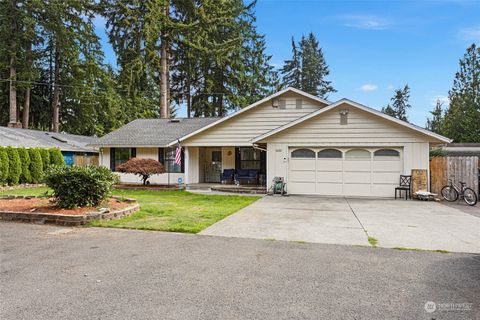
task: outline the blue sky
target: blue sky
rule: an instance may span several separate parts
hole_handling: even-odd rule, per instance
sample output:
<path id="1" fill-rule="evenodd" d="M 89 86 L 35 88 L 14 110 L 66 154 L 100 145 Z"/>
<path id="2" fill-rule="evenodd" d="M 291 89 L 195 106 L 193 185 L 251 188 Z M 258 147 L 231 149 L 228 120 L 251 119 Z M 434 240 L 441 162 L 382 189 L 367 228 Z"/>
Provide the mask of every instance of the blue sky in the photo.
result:
<path id="1" fill-rule="evenodd" d="M 327 98 L 332 101 L 345 97 L 378 109 L 386 105 L 393 94 L 394 89 L 409 85 L 411 89 L 411 108 L 408 112 L 409 121 L 424 127 L 426 119 L 438 98 L 448 104 L 447 96 L 453 82 L 454 75 L 458 68 L 458 61 L 463 55 L 467 47 L 474 42 L 480 45 L 480 1 L 305 1 L 259 0 L 256 7 L 257 24 L 259 32 L 266 35 L 268 54 L 272 55 L 272 64 L 280 68 L 285 60 L 291 56 L 291 36 L 297 40 L 304 34 L 312 32 L 317 36 L 330 68 L 329 79 L 338 91 Z M 107 61 L 114 63 L 115 57 L 108 43 L 101 23 L 97 23 L 97 31 L 102 39 Z M 180 109 L 179 116 L 184 116 L 185 111 Z"/>

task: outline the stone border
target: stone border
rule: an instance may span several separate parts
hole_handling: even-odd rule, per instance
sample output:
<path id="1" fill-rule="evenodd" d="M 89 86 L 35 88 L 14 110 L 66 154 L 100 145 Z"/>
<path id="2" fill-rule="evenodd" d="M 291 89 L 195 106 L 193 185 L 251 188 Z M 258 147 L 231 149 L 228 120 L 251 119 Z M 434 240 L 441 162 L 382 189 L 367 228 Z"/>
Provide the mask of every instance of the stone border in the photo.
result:
<path id="1" fill-rule="evenodd" d="M 174 185 L 176 186 L 170 185 L 172 186 L 162 185 L 144 186 L 140 184 L 139 185 L 127 184 L 119 184 L 121 185 L 116 185 L 113 187 L 114 189 L 127 190 L 139 190 L 160 191 L 174 191 L 183 190 L 186 188 L 182 185 L 183 186 Z"/>
<path id="2" fill-rule="evenodd" d="M 70 215 L 46 213 L 30 213 L 10 211 L 0 211 L 0 219 L 7 221 L 19 221 L 43 224 L 50 223 L 66 226 L 77 226 L 84 225 L 89 222 L 95 220 L 109 220 L 119 218 L 130 215 L 141 208 L 135 199 L 123 198 L 114 196 L 113 198 L 121 200 L 129 203 L 133 203 L 133 205 L 123 209 L 115 211 L 100 211 L 88 212 L 82 215 Z M 43 198 L 48 196 L 8 196 L 6 197 L 0 197 L 0 199 L 20 199 Z"/>

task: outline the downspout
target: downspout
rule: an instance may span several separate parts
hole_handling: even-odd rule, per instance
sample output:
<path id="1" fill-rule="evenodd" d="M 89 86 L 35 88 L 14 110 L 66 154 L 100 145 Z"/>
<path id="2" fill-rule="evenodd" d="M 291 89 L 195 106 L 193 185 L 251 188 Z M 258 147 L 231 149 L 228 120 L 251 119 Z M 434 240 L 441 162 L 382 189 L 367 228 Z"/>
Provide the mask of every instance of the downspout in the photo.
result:
<path id="1" fill-rule="evenodd" d="M 256 144 L 253 144 L 253 148 L 256 149 L 266 152 L 267 152 L 267 149 L 263 148 Z"/>

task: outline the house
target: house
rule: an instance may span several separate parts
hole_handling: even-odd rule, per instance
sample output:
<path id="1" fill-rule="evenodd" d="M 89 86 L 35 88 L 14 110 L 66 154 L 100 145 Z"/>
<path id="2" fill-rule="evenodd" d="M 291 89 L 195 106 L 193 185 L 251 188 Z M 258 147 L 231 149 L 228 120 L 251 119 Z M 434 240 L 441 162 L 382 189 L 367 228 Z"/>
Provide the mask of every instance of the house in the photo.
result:
<path id="1" fill-rule="evenodd" d="M 270 187 L 273 177 L 283 177 L 287 183 L 288 193 L 293 194 L 374 196 L 392 196 L 401 174 L 410 174 L 412 169 L 429 169 L 429 146 L 450 143 L 450 139 L 403 121 L 393 118 L 378 111 L 347 99 L 342 99 L 333 103 L 293 88 L 287 88 L 225 117 L 216 119 L 212 118 L 137 120 L 99 139 L 95 145 L 101 149 L 101 164 L 113 168 L 133 156 L 155 158 L 165 163 L 169 174 L 156 177 L 151 182 L 162 183 L 180 183 L 190 184 L 219 182 L 222 169 L 253 169 L 259 173 L 257 182 Z M 180 143 L 184 152 L 182 167 L 174 165 L 175 148 Z M 123 182 L 140 182 L 136 176 L 121 174 Z"/>
<path id="2" fill-rule="evenodd" d="M 32 148 L 60 148 L 67 165 L 98 165 L 98 149 L 89 145 L 98 138 L 86 136 L 61 133 L 48 132 L 44 131 L 18 128 L 13 128 L 0 126 L 0 146 L 5 146 Z"/>
<path id="3" fill-rule="evenodd" d="M 480 157 L 480 143 L 450 143 L 445 145 L 442 149 L 446 152 L 446 155 L 451 156 L 476 156 Z"/>

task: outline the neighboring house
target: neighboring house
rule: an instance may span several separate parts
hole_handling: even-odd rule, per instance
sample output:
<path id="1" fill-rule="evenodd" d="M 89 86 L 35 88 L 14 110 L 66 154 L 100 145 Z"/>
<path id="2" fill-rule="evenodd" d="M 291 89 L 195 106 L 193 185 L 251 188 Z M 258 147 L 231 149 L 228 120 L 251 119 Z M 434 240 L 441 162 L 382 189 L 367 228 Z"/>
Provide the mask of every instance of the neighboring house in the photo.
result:
<path id="1" fill-rule="evenodd" d="M 445 150 L 447 155 L 450 156 L 476 156 L 480 157 L 480 143 L 450 143 L 446 145 L 441 149 Z"/>
<path id="2" fill-rule="evenodd" d="M 98 138 L 93 137 L 61 133 L 57 133 L 35 130 L 16 128 L 0 127 L 0 146 L 6 146 L 32 148 L 34 147 L 43 148 L 60 148 L 67 165 L 86 165 L 84 164 L 98 165 L 98 149 L 90 145 Z"/>
<path id="3" fill-rule="evenodd" d="M 378 196 L 392 196 L 394 188 L 398 183 L 400 174 L 410 174 L 411 169 L 429 169 L 429 146 L 450 143 L 450 139 L 411 124 L 404 122 L 352 101 L 345 99 L 332 103 L 293 88 L 287 88 L 261 100 L 226 117 L 217 119 L 199 118 L 172 120 L 165 119 L 153 120 L 137 120 L 99 139 L 95 145 L 101 148 L 101 164 L 113 169 L 120 163 L 133 156 L 154 158 L 164 162 L 171 174 L 155 177 L 151 182 L 162 183 L 177 183 L 179 177 L 186 184 L 219 182 L 221 172 L 225 169 L 254 169 L 260 172 L 260 183 L 265 183 L 269 187 L 274 177 L 283 177 L 287 183 L 288 193 L 295 194 Z M 184 159 L 182 168 L 172 165 L 175 154 L 175 148 L 178 143 L 184 148 Z M 123 182 L 140 182 L 137 177 L 121 174 Z"/>

